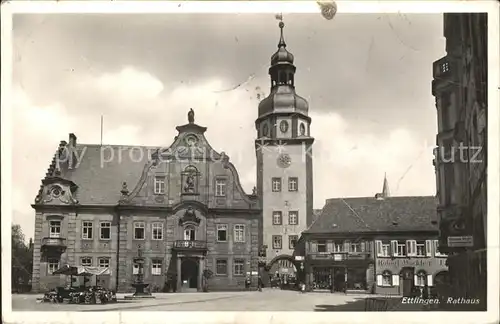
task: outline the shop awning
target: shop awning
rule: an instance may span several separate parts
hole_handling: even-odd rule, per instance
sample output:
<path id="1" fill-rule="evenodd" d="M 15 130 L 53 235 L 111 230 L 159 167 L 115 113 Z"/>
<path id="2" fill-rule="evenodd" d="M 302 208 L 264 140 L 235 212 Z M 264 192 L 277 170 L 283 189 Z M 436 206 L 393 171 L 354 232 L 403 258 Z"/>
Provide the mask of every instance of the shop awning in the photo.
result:
<path id="1" fill-rule="evenodd" d="M 79 276 L 106 275 L 110 275 L 111 273 L 110 269 L 108 268 L 95 267 L 91 267 L 79 266 L 77 270 L 77 275 Z"/>

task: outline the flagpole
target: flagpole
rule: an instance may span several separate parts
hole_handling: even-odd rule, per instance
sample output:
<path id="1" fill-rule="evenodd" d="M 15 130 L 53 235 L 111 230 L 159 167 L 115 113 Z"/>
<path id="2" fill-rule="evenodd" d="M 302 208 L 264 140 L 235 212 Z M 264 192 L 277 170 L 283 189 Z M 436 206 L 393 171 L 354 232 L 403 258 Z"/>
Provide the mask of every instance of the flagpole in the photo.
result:
<path id="1" fill-rule="evenodd" d="M 100 144 L 102 147 L 103 141 L 103 115 L 101 115 L 100 131 Z"/>

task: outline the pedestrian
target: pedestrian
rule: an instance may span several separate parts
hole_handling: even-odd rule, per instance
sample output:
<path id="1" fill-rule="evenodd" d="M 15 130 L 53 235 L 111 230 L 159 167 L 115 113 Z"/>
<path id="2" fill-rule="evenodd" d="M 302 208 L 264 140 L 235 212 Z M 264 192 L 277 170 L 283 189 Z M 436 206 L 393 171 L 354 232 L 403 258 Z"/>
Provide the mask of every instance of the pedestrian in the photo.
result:
<path id="1" fill-rule="evenodd" d="M 258 281 L 258 291 L 261 292 L 262 292 L 262 280 L 260 275 L 259 274 Z"/>

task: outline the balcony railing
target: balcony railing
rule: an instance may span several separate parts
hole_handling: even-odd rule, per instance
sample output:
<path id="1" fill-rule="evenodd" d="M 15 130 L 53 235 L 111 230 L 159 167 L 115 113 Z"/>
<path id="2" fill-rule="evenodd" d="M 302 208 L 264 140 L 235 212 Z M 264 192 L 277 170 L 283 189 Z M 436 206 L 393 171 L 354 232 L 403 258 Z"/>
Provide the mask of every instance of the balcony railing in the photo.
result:
<path id="1" fill-rule="evenodd" d="M 316 252 L 314 253 L 309 253 L 310 258 L 313 260 L 328 260 L 337 261 L 358 260 L 367 260 L 371 258 L 370 252 L 348 252 L 350 253 L 342 252 Z"/>
<path id="2" fill-rule="evenodd" d="M 57 237 L 46 237 L 41 239 L 41 247 L 45 254 L 46 253 L 56 253 L 54 254 L 63 253 L 66 249 L 67 247 L 65 238 Z"/>
<path id="3" fill-rule="evenodd" d="M 176 240 L 174 243 L 174 249 L 195 250 L 206 250 L 207 248 L 207 244 L 205 241 L 187 240 Z"/>

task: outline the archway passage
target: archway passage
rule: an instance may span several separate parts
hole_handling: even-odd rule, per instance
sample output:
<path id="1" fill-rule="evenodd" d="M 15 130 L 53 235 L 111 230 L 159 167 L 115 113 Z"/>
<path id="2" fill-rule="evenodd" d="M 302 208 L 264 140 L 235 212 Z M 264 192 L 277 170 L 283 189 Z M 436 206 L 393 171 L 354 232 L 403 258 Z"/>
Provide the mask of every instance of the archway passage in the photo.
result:
<path id="1" fill-rule="evenodd" d="M 296 261 L 292 256 L 288 255 L 279 255 L 273 259 L 266 265 L 265 269 L 265 273 L 262 278 L 263 280 L 264 286 L 272 287 L 276 287 L 281 285 L 285 283 L 289 286 L 291 285 L 293 286 L 297 283 L 303 281 L 305 278 L 303 269 L 304 267 L 300 262 Z"/>
<path id="2" fill-rule="evenodd" d="M 181 280 L 183 289 L 197 289 L 198 285 L 198 273 L 199 267 L 198 260 L 191 258 L 187 258 L 182 261 L 181 268 Z"/>

